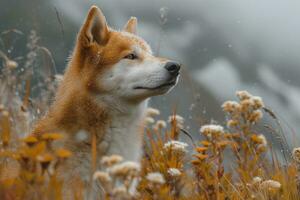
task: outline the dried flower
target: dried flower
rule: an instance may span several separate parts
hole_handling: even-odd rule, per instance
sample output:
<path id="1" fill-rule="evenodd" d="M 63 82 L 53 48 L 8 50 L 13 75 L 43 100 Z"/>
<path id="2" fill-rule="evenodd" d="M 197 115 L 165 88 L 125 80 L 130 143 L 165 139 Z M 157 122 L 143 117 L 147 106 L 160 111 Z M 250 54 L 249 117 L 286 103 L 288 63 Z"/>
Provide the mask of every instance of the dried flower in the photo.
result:
<path id="1" fill-rule="evenodd" d="M 254 110 L 249 119 L 249 121 L 253 123 L 257 123 L 258 121 L 262 119 L 263 115 L 262 111 L 258 110 Z"/>
<path id="2" fill-rule="evenodd" d="M 292 154 L 293 159 L 298 163 L 300 163 L 300 147 L 296 147 L 298 148 L 294 148 Z"/>
<path id="3" fill-rule="evenodd" d="M 56 150 L 56 153 L 57 157 L 64 159 L 69 157 L 73 154 L 68 150 L 64 149 L 60 148 L 61 149 Z"/>
<path id="4" fill-rule="evenodd" d="M 176 125 L 176 129 L 182 129 L 184 126 L 184 118 L 179 115 L 171 115 L 170 117 L 169 115 L 168 122 L 172 124 L 170 125 Z"/>
<path id="5" fill-rule="evenodd" d="M 204 140 L 200 142 L 203 146 L 207 146 L 206 147 L 211 145 L 211 142 Z"/>
<path id="6" fill-rule="evenodd" d="M 180 176 L 181 174 L 180 170 L 176 168 L 169 168 L 167 172 L 169 172 L 167 173 L 174 177 Z"/>
<path id="7" fill-rule="evenodd" d="M 209 157 L 207 154 L 197 153 L 199 154 L 194 155 L 195 157 L 202 161 L 203 160 Z"/>
<path id="8" fill-rule="evenodd" d="M 54 158 L 52 154 L 48 153 L 44 153 L 42 154 L 38 156 L 37 155 L 37 160 L 41 163 L 42 169 L 45 169 L 43 170 L 47 169 L 50 164 L 51 161 L 55 159 Z"/>
<path id="9" fill-rule="evenodd" d="M 267 144 L 267 142 L 265 136 L 263 135 L 252 134 L 251 136 L 251 140 L 255 143 L 258 144 L 262 144 L 264 146 L 268 145 Z"/>
<path id="10" fill-rule="evenodd" d="M 155 124 L 154 126 L 153 124 L 153 129 L 157 130 L 161 130 L 162 129 L 167 127 L 165 126 L 167 126 L 165 121 L 163 120 L 158 120 Z"/>
<path id="11" fill-rule="evenodd" d="M 112 181 L 111 177 L 110 177 L 109 173 L 100 171 L 96 171 L 93 175 L 93 180 L 99 180 L 102 184 L 104 183 L 108 183 Z"/>
<path id="12" fill-rule="evenodd" d="M 18 67 L 18 63 L 12 60 L 8 59 L 6 61 L 6 67 L 8 67 L 10 69 L 14 69 Z"/>
<path id="13" fill-rule="evenodd" d="M 109 171 L 112 175 L 117 176 L 122 176 L 135 175 L 140 171 L 140 167 L 141 168 L 139 163 L 130 161 L 127 161 L 122 163 L 114 165 L 113 166 L 109 168 Z"/>
<path id="14" fill-rule="evenodd" d="M 105 165 L 106 166 L 111 166 L 122 161 L 123 161 L 123 157 L 122 156 L 113 154 L 114 155 L 107 156 L 103 156 L 101 160 L 101 164 Z"/>
<path id="15" fill-rule="evenodd" d="M 238 102 L 234 101 L 227 101 L 222 104 L 222 109 L 226 112 L 230 112 L 230 113 L 239 111 L 240 109 L 240 104 Z"/>
<path id="16" fill-rule="evenodd" d="M 230 128 L 235 127 L 240 123 L 236 120 L 228 120 L 227 123 L 227 127 Z"/>
<path id="17" fill-rule="evenodd" d="M 244 99 L 246 100 L 242 100 L 240 103 L 241 107 L 241 111 L 245 112 L 253 108 L 254 107 L 254 103 L 252 99 Z"/>
<path id="18" fill-rule="evenodd" d="M 194 165 L 198 165 L 202 164 L 202 161 L 201 161 L 197 159 L 198 160 L 193 160 L 190 162 Z"/>
<path id="19" fill-rule="evenodd" d="M 182 126 L 184 122 L 184 118 L 182 116 L 178 115 L 171 115 L 170 117 L 169 115 L 168 122 L 170 123 L 174 123 L 176 121 L 177 124 L 182 124 Z"/>
<path id="20" fill-rule="evenodd" d="M 261 183 L 262 182 L 262 178 L 257 176 L 253 178 L 252 181 L 253 184 Z"/>
<path id="21" fill-rule="evenodd" d="M 157 109 L 149 107 L 150 108 L 147 108 L 146 112 L 146 116 L 150 117 L 154 117 L 158 115 L 160 115 L 160 111 Z"/>
<path id="22" fill-rule="evenodd" d="M 165 182 L 165 180 L 162 174 L 158 172 L 150 172 L 152 173 L 148 173 L 146 177 L 147 180 L 153 183 L 158 184 L 164 184 Z"/>
<path id="23" fill-rule="evenodd" d="M 224 131 L 223 127 L 219 125 L 215 125 L 211 124 L 209 125 L 205 125 L 200 128 L 200 132 L 204 135 L 210 137 L 216 135 L 222 134 Z"/>
<path id="24" fill-rule="evenodd" d="M 206 147 L 197 147 L 196 150 L 198 153 L 202 153 L 208 150 L 208 148 Z"/>
<path id="25" fill-rule="evenodd" d="M 28 136 L 23 139 L 23 140 L 27 145 L 31 146 L 38 142 L 37 138 L 33 136 Z"/>
<path id="26" fill-rule="evenodd" d="M 200 132 L 204 133 L 205 132 L 223 132 L 223 130 L 224 130 L 222 126 L 218 125 L 214 125 L 213 124 L 209 125 L 205 125 L 201 127 Z"/>
<path id="27" fill-rule="evenodd" d="M 267 180 L 265 181 L 264 181 L 260 184 L 261 188 L 266 189 L 271 189 L 269 188 L 275 189 L 279 189 L 281 187 L 281 183 L 277 181 L 273 180 Z"/>
<path id="28" fill-rule="evenodd" d="M 168 150 L 170 150 L 181 153 L 186 153 L 187 150 L 185 148 L 189 145 L 187 144 L 186 143 L 174 140 L 172 140 L 164 144 L 164 148 Z"/>
<path id="29" fill-rule="evenodd" d="M 250 99 L 252 96 L 250 93 L 244 90 L 242 91 L 238 91 L 236 92 L 236 96 L 241 100 L 243 100 Z"/>
<path id="30" fill-rule="evenodd" d="M 122 186 L 115 187 L 112 192 L 114 196 L 120 197 L 121 198 L 126 195 L 127 195 L 127 190 L 125 186 L 124 185 L 120 185 Z"/>
<path id="31" fill-rule="evenodd" d="M 216 143 L 217 147 L 221 149 L 225 148 L 229 143 L 228 141 L 224 140 L 222 141 L 220 141 Z"/>
<path id="32" fill-rule="evenodd" d="M 254 96 L 251 98 L 254 104 L 254 108 L 257 109 L 259 109 L 265 106 L 264 105 L 262 98 L 258 96 Z"/>
<path id="33" fill-rule="evenodd" d="M 267 142 L 266 138 L 263 134 L 259 134 L 261 135 L 258 135 L 259 141 L 260 139 L 260 144 L 263 146 L 267 146 Z"/>
<path id="34" fill-rule="evenodd" d="M 146 125 L 154 123 L 156 121 L 151 117 L 146 117 L 145 120 Z"/>

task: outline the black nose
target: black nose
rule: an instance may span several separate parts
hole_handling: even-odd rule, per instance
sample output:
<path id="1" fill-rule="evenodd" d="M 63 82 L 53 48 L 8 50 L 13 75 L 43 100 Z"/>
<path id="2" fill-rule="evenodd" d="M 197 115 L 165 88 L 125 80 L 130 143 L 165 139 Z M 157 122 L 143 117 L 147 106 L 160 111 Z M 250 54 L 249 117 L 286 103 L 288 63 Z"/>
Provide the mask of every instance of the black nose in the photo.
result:
<path id="1" fill-rule="evenodd" d="M 168 62 L 167 64 L 166 62 L 165 69 L 167 69 L 171 75 L 178 75 L 179 73 L 180 68 L 180 64 L 175 62 Z"/>

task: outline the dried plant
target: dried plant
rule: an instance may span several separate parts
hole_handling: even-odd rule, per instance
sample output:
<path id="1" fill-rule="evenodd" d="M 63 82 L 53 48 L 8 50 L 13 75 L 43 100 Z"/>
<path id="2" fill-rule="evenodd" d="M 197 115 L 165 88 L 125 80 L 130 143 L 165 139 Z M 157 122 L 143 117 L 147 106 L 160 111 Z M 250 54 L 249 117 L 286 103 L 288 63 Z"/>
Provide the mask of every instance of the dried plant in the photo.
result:
<path id="1" fill-rule="evenodd" d="M 225 127 L 215 123 L 201 126 L 199 131 L 202 139 L 197 141 L 193 138 L 191 144 L 181 141 L 183 131 L 190 138 L 197 133 L 188 133 L 185 129 L 185 119 L 178 115 L 173 114 L 166 120 L 159 119 L 160 111 L 152 108 L 148 109 L 145 125 L 144 155 L 140 163 L 127 161 L 118 155 L 112 155 L 101 158 L 101 168 L 97 170 L 94 162 L 92 185 L 102 189 L 102 194 L 94 199 L 155 199 L 159 200 L 184 199 L 224 200 L 229 199 L 299 199 L 300 185 L 299 177 L 300 169 L 300 151 L 298 147 L 293 150 L 292 161 L 286 165 L 280 162 L 277 155 L 270 146 L 265 136 L 258 132 L 255 128 L 262 118 L 265 108 L 262 99 L 245 91 L 237 91 L 237 101 L 227 101 L 221 106 L 226 115 Z M 47 133 L 39 138 L 27 135 L 35 119 L 45 112 L 61 76 L 56 71 L 51 54 L 46 48 L 39 46 L 37 33 L 33 31 L 29 34 L 27 48 L 28 52 L 23 59 L 14 58 L 12 47 L 1 47 L 0 55 L 1 59 L 0 92 L 0 199 L 64 199 L 63 185 L 68 183 L 73 189 L 73 199 L 84 199 L 84 193 L 90 189 L 85 187 L 79 177 L 69 184 L 64 178 L 59 176 L 59 168 L 73 154 L 66 149 L 54 145 L 64 138 L 58 133 Z M 92 147 L 93 161 L 97 156 Z M 22 36 L 22 34 L 13 30 L 12 32 Z M 93 138 L 94 144 L 98 138 Z M 37 66 L 42 70 L 36 71 Z"/>

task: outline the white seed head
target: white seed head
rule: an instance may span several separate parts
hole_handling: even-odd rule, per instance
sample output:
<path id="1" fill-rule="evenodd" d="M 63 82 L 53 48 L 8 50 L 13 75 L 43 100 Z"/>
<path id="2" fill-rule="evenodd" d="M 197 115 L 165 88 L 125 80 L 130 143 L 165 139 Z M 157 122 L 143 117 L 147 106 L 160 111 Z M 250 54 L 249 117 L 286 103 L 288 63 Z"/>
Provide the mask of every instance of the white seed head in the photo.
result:
<path id="1" fill-rule="evenodd" d="M 122 156 L 113 154 L 114 155 L 107 156 L 103 156 L 101 160 L 101 164 L 105 165 L 106 166 L 111 166 L 122 161 L 123 161 L 123 157 Z"/>
<path id="2" fill-rule="evenodd" d="M 146 116 L 150 117 L 154 117 L 158 115 L 160 115 L 160 111 L 157 109 L 149 107 L 150 108 L 147 108 L 146 112 Z"/>
<path id="3" fill-rule="evenodd" d="M 104 183 L 108 183 L 111 182 L 111 178 L 109 174 L 109 173 L 101 171 L 98 171 L 94 173 L 93 176 L 93 180 L 99 180 L 100 182 L 106 184 Z"/>
<path id="4" fill-rule="evenodd" d="M 262 189 L 270 189 L 268 188 L 279 189 L 281 187 L 281 183 L 277 181 L 273 180 L 265 180 L 267 181 L 263 181 L 260 186 L 261 186 Z"/>
<path id="5" fill-rule="evenodd" d="M 165 149 L 181 153 L 185 153 L 188 151 L 185 148 L 189 145 L 187 144 L 186 143 L 174 140 L 172 140 L 164 144 L 164 149 Z"/>
<path id="6" fill-rule="evenodd" d="M 171 115 L 170 117 L 169 115 L 168 121 L 169 123 L 174 124 L 174 123 L 176 124 L 176 128 L 178 129 L 182 129 L 184 126 L 184 118 L 178 115 Z"/>
<path id="7" fill-rule="evenodd" d="M 296 147 L 298 148 L 294 148 L 292 154 L 293 159 L 298 163 L 300 163 L 300 147 Z"/>
<path id="8" fill-rule="evenodd" d="M 254 96 L 251 98 L 254 104 L 255 109 L 259 109 L 265 106 L 264 105 L 262 98 L 258 96 Z"/>
<path id="9" fill-rule="evenodd" d="M 230 128 L 235 127 L 240 123 L 236 120 L 228 120 L 227 123 L 227 127 Z"/>
<path id="10" fill-rule="evenodd" d="M 146 177 L 147 180 L 153 183 L 160 184 L 164 184 L 165 182 L 165 180 L 162 174 L 158 172 L 150 172 L 152 173 L 148 173 Z"/>
<path id="11" fill-rule="evenodd" d="M 18 63 L 12 60 L 9 60 L 9 58 L 6 62 L 6 66 L 11 69 L 14 69 L 18 67 Z"/>
<path id="12" fill-rule="evenodd" d="M 135 175 L 139 172 L 141 168 L 139 163 L 130 161 L 127 161 L 122 163 L 114 165 L 108 169 L 111 174 L 115 176 L 120 176 Z"/>
<path id="13" fill-rule="evenodd" d="M 210 136 L 218 134 L 222 134 L 224 132 L 224 128 L 223 127 L 219 125 L 210 124 L 208 125 L 204 125 L 200 128 L 200 132 L 203 134 L 207 136 Z"/>
<path id="14" fill-rule="evenodd" d="M 202 132 L 210 131 L 211 132 L 223 132 L 224 130 L 224 128 L 223 127 L 219 125 L 210 124 L 208 125 L 203 125 L 200 130 Z"/>
<path id="15" fill-rule="evenodd" d="M 178 115 L 171 115 L 170 117 L 169 115 L 168 122 L 171 123 L 175 121 L 177 122 L 175 123 L 182 124 L 184 123 L 184 118 L 182 116 Z"/>
<path id="16" fill-rule="evenodd" d="M 163 120 L 159 120 L 153 125 L 153 129 L 158 130 L 165 128 L 166 128 L 167 125 L 165 121 Z"/>
<path id="17" fill-rule="evenodd" d="M 257 176 L 253 178 L 252 181 L 253 184 L 261 183 L 262 182 L 262 178 Z"/>
<path id="18" fill-rule="evenodd" d="M 146 125 L 152 124 L 156 121 L 151 117 L 146 117 L 145 120 Z"/>
<path id="19" fill-rule="evenodd" d="M 261 141 L 261 145 L 265 146 L 266 148 L 267 144 L 267 139 L 266 138 L 263 134 L 259 134 L 261 135 L 258 135 L 259 140 Z"/>
<path id="20" fill-rule="evenodd" d="M 240 110 L 240 104 L 238 102 L 234 101 L 225 101 L 222 105 L 222 109 L 226 112 L 231 112 L 229 113 L 233 112 L 236 112 Z"/>
<path id="21" fill-rule="evenodd" d="M 241 100 L 240 104 L 241 106 L 241 110 L 244 111 L 244 112 L 254 108 L 254 103 L 252 99 L 251 98 L 247 99 Z"/>
<path id="22" fill-rule="evenodd" d="M 247 91 L 243 90 L 242 91 L 238 91 L 236 92 L 236 96 L 241 100 L 249 99 L 253 96 Z"/>
<path id="23" fill-rule="evenodd" d="M 176 168 L 169 168 L 168 170 L 168 174 L 169 174 L 174 177 L 180 176 L 181 174 L 180 170 Z"/>
<path id="24" fill-rule="evenodd" d="M 251 115 L 250 117 L 250 121 L 253 123 L 257 123 L 258 122 L 262 119 L 263 115 L 262 111 L 260 110 L 254 110 Z"/>
<path id="25" fill-rule="evenodd" d="M 114 196 L 121 197 L 122 197 L 127 194 L 127 190 L 125 186 L 124 185 L 120 185 L 122 186 L 115 187 L 112 192 Z"/>

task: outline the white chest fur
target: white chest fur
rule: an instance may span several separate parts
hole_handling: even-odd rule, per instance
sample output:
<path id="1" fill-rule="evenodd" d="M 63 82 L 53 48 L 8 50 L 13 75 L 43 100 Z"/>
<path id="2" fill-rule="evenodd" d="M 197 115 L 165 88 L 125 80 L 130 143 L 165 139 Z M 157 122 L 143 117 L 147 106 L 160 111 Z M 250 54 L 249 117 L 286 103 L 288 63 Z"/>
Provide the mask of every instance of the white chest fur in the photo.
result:
<path id="1" fill-rule="evenodd" d="M 112 111 L 111 116 L 112 120 L 104 130 L 104 136 L 100 138 L 97 142 L 97 147 L 98 155 L 108 155 L 116 154 L 122 156 L 124 160 L 135 161 L 139 161 L 140 157 L 142 154 L 143 130 L 143 123 L 145 111 L 147 107 L 147 101 L 146 101 L 136 106 L 127 108 L 126 112 Z M 77 145 L 91 141 L 91 134 L 84 130 L 79 130 L 75 135 L 75 140 Z M 90 153 L 90 148 L 86 149 L 80 149 L 76 148 L 75 151 L 86 155 Z M 101 157 L 97 159 L 100 161 Z"/>
<path id="2" fill-rule="evenodd" d="M 146 103 L 140 105 L 127 113 L 123 114 L 117 113 L 112 115 L 112 121 L 107 130 L 104 137 L 104 140 L 107 144 L 107 149 L 105 154 L 108 155 L 117 154 L 122 156 L 126 160 L 135 161 L 139 161 L 142 154 L 143 126 L 143 122 L 144 114 L 146 107 Z"/>
<path id="3" fill-rule="evenodd" d="M 101 156 L 116 154 L 121 156 L 127 161 L 134 161 L 139 162 L 142 155 L 143 133 L 143 123 L 145 111 L 147 107 L 147 101 L 146 101 L 134 107 L 128 107 L 127 112 L 114 112 L 111 114 L 112 120 L 111 122 L 105 130 L 104 137 L 99 140 L 97 146 L 97 154 Z M 85 130 L 81 130 L 74 135 L 75 137 L 70 141 L 75 141 L 75 143 L 72 143 L 70 147 L 74 150 L 74 156 L 68 161 L 71 168 L 72 168 L 71 173 L 64 175 L 72 177 L 72 174 L 76 174 L 79 173 L 83 180 L 88 182 L 90 177 L 91 161 L 91 146 L 89 145 L 87 146 L 83 144 L 90 143 L 91 139 L 91 135 Z M 100 169 L 101 167 L 100 162 L 97 168 Z M 101 161 L 101 157 L 98 157 L 98 161 Z"/>

